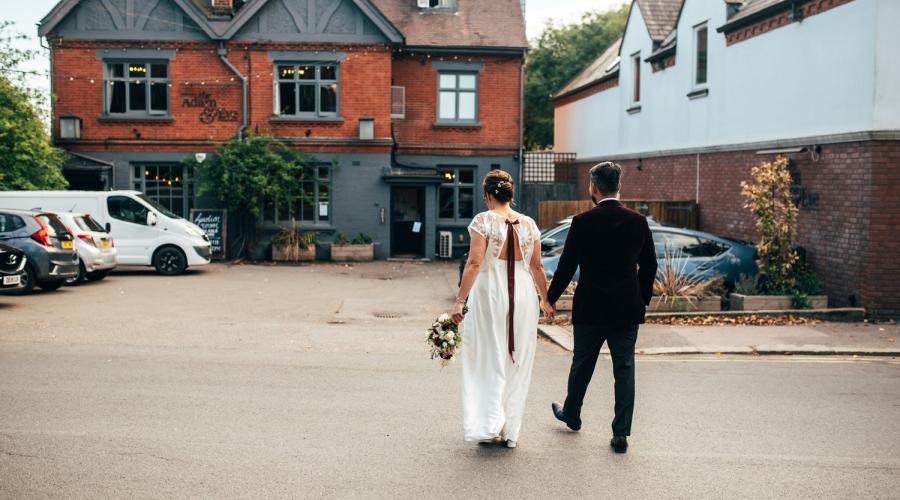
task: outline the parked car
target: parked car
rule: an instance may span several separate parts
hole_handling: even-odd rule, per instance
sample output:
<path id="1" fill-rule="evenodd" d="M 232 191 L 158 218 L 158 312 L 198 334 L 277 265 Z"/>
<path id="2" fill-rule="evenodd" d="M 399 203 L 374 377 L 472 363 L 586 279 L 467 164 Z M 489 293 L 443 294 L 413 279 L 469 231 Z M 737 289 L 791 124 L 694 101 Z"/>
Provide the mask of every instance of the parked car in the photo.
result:
<path id="1" fill-rule="evenodd" d="M 36 285 L 46 291 L 56 290 L 68 279 L 78 275 L 78 256 L 74 248 L 73 236 L 53 213 L 22 210 L 0 209 L 0 240 L 23 251 L 28 256 L 25 268 L 24 285 L 20 288 L 21 293 L 30 293 Z"/>
<path id="2" fill-rule="evenodd" d="M 663 265 L 667 246 L 671 253 L 685 260 L 684 271 L 701 278 L 711 278 L 721 274 L 724 278 L 726 288 L 732 288 L 742 275 L 751 276 L 757 274 L 756 257 L 756 248 L 745 242 L 721 237 L 700 231 L 668 227 L 657 224 L 651 224 L 651 230 L 658 262 L 661 269 Z M 552 279 L 563 251 L 564 245 L 557 245 L 549 248 L 543 253 L 543 263 L 548 279 Z M 577 282 L 578 274 L 577 270 L 574 279 Z"/>
<path id="3" fill-rule="evenodd" d="M 72 213 L 56 213 L 58 217 L 75 237 L 75 247 L 79 257 L 79 272 L 76 277 L 67 280 L 67 284 L 79 284 L 87 280 L 100 280 L 106 277 L 110 271 L 117 266 L 117 253 L 113 240 L 103 227 L 88 214 Z"/>
<path id="4" fill-rule="evenodd" d="M 209 239 L 202 229 L 168 210 L 154 200 L 137 191 L 60 191 L 24 192 L 0 192 L 0 207 L 10 207 L 28 210 L 36 208 L 47 211 L 88 213 L 115 238 L 118 264 L 152 266 L 162 275 L 180 275 L 187 267 L 205 265 L 210 262 L 211 250 Z"/>
<path id="5" fill-rule="evenodd" d="M 24 252 L 14 247 L 0 243 L 0 291 L 15 291 L 22 288 L 23 284 L 27 259 Z"/>

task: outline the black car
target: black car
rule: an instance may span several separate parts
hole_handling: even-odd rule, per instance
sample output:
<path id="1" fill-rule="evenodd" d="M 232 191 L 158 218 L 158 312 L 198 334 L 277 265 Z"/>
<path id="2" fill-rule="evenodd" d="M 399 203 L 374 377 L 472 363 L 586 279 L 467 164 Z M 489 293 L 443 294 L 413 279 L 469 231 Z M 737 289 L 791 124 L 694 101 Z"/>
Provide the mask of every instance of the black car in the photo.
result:
<path id="1" fill-rule="evenodd" d="M 27 277 L 25 270 L 27 259 L 24 252 L 14 247 L 0 243 L 0 290 L 4 291 L 17 290 L 22 288 Z"/>
<path id="2" fill-rule="evenodd" d="M 21 293 L 29 293 L 36 285 L 46 291 L 56 290 L 68 279 L 78 275 L 79 267 L 78 256 L 74 248 L 74 238 L 63 223 L 52 213 L 22 210 L 0 209 L 0 241 L 15 247 L 24 252 L 27 257 L 25 269 L 24 283 L 20 290 Z"/>

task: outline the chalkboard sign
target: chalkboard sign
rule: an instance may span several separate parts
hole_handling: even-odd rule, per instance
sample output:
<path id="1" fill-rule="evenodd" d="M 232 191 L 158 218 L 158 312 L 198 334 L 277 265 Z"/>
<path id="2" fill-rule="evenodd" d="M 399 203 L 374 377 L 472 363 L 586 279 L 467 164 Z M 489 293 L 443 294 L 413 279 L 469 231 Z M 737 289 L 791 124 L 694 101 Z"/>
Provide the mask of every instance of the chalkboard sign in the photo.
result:
<path id="1" fill-rule="evenodd" d="M 224 209 L 190 209 L 190 220 L 202 229 L 207 235 L 210 240 L 212 259 L 225 259 L 225 246 L 227 231 L 227 211 Z"/>

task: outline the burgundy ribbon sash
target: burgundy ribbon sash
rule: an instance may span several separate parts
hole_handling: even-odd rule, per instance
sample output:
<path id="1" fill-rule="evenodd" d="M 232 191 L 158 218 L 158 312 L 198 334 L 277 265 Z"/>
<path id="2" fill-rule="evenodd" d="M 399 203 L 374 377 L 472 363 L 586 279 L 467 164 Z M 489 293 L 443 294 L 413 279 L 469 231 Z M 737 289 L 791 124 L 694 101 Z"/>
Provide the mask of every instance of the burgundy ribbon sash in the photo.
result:
<path id="1" fill-rule="evenodd" d="M 516 235 L 514 226 L 519 224 L 519 220 L 514 221 L 506 220 L 507 228 L 507 263 L 508 285 L 509 308 L 508 325 L 508 350 L 512 361 L 515 365 L 514 350 L 515 352 L 514 333 L 515 288 L 515 253 Z"/>

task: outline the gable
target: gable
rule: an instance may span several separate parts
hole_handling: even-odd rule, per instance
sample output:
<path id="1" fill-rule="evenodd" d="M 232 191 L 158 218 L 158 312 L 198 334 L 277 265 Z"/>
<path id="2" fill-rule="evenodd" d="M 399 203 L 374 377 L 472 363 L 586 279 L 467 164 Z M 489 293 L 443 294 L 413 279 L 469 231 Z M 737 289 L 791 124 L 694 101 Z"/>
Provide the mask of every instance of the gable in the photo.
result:
<path id="1" fill-rule="evenodd" d="M 237 40 L 271 41 L 386 43 L 392 41 L 385 33 L 384 26 L 379 27 L 375 23 L 381 20 L 373 16 L 377 11 L 364 12 L 363 8 L 368 3 L 352 0 L 269 0 L 259 3 L 258 11 L 245 13 L 253 16 L 236 26 L 238 32 L 232 37 Z"/>
<path id="2" fill-rule="evenodd" d="M 70 39 L 93 39 L 126 40 L 151 38 L 155 40 L 185 40 L 208 39 L 207 33 L 173 0 L 150 0 L 143 2 L 136 2 L 132 0 L 83 0 L 63 2 L 43 20 L 39 32 L 41 36 L 52 34 Z"/>

